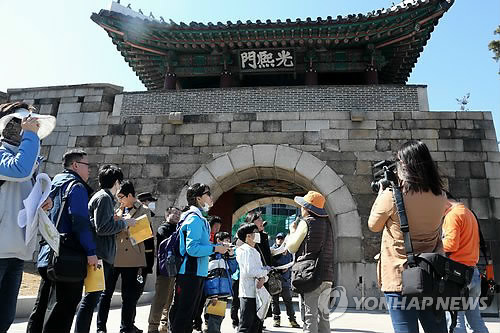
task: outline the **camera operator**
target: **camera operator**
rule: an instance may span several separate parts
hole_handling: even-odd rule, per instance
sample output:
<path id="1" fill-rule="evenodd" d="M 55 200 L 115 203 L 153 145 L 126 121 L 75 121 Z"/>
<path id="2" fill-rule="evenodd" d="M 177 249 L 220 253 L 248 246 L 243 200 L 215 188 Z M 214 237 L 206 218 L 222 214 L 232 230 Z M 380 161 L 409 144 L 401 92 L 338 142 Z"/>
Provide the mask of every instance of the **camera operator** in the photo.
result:
<path id="1" fill-rule="evenodd" d="M 401 296 L 403 266 L 407 259 L 404 244 L 403 234 L 400 228 L 399 217 L 390 187 L 380 186 L 378 195 L 372 207 L 368 223 L 369 229 L 374 232 L 383 231 L 381 245 L 381 251 L 377 269 L 379 285 L 384 293 L 395 333 L 406 332 L 418 332 L 418 322 L 419 320 L 425 332 L 440 333 L 447 333 L 445 315 L 443 311 L 436 312 L 431 309 L 421 310 L 414 306 L 409 306 L 411 298 Z M 441 218 L 444 214 L 447 203 L 443 190 L 443 184 L 437 168 L 426 145 L 419 141 L 408 141 L 398 150 L 396 159 L 397 177 L 397 185 L 401 187 L 408 220 L 413 247 L 416 253 L 429 252 L 439 252 L 444 254 L 441 238 Z"/>

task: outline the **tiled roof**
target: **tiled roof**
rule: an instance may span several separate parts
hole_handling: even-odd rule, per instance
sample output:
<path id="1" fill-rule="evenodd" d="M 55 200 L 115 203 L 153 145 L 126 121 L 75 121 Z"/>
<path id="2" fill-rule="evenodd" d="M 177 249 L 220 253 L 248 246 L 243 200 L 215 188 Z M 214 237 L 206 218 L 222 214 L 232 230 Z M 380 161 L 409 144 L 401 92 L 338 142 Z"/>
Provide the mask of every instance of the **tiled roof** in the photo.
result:
<path id="1" fill-rule="evenodd" d="M 161 89 L 170 59 L 176 54 L 215 54 L 230 53 L 239 49 L 289 47 L 335 50 L 348 49 L 373 48 L 380 51 L 386 61 L 379 72 L 382 83 L 405 83 L 418 58 L 438 21 L 455 0 L 406 0 L 388 9 L 383 9 L 364 14 L 319 18 L 314 20 L 310 18 L 284 21 L 276 20 L 216 23 L 176 23 L 170 20 L 166 22 L 163 18 L 157 19 L 151 14 L 147 16 L 115 3 L 110 10 L 102 10 L 97 14 L 92 14 L 91 19 L 105 30 L 126 60 L 148 89 Z"/>

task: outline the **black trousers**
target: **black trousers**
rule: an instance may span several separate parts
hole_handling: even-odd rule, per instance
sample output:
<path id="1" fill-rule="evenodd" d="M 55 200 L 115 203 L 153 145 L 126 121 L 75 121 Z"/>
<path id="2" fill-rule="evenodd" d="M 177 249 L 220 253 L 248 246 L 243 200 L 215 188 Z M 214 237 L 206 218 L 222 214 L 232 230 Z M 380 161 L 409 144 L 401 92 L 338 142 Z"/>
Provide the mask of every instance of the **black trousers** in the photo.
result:
<path id="1" fill-rule="evenodd" d="M 193 322 L 195 313 L 198 308 L 203 292 L 205 278 L 193 275 L 188 275 L 180 274 L 176 277 L 174 300 L 169 313 L 169 317 L 170 333 L 191 333 L 193 329 Z"/>
<path id="2" fill-rule="evenodd" d="M 239 326 L 239 311 L 240 307 L 239 290 L 239 280 L 233 280 L 232 283 L 232 301 L 230 311 L 232 321 L 233 325 Z"/>
<path id="3" fill-rule="evenodd" d="M 238 329 L 238 333 L 261 333 L 263 329 L 263 321 L 260 320 L 257 315 L 256 298 L 243 298 L 243 296 L 240 300 L 241 311 L 240 322 Z"/>
<path id="4" fill-rule="evenodd" d="M 280 313 L 281 313 L 279 301 L 279 297 L 281 296 L 285 305 L 287 314 L 289 319 L 291 320 L 295 320 L 295 312 L 292 301 L 291 289 L 287 286 L 284 286 L 281 293 L 272 296 L 272 309 L 273 317 L 276 319 L 280 319 Z"/>
<path id="5" fill-rule="evenodd" d="M 77 308 L 82 296 L 83 286 L 83 280 L 79 282 L 52 282 L 51 284 L 47 308 L 43 330 L 43 333 L 61 333 L 70 332 L 73 321 Z"/>
<path id="6" fill-rule="evenodd" d="M 97 323 L 97 330 L 106 331 L 106 326 L 112 297 L 116 287 L 117 280 L 121 275 L 122 283 L 121 293 L 122 295 L 122 300 L 121 317 L 120 332 L 132 332 L 134 329 L 133 325 L 135 320 L 136 306 L 142 286 L 137 280 L 139 269 L 138 267 L 113 267 L 112 270 L 109 281 L 106 281 L 106 287 L 101 296 L 98 308 Z"/>
<path id="7" fill-rule="evenodd" d="M 49 299 L 50 291 L 52 285 L 52 281 L 47 278 L 47 267 L 38 268 L 41 279 L 37 297 L 34 304 L 32 311 L 28 320 L 27 329 L 27 333 L 41 333 L 43 329 L 43 325 Z"/>

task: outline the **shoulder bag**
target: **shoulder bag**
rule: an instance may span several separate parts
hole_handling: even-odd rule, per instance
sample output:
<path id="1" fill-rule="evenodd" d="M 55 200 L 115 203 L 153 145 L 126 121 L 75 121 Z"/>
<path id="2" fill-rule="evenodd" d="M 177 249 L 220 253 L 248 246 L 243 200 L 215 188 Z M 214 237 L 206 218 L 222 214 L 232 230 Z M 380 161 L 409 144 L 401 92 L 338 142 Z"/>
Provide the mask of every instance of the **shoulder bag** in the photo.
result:
<path id="1" fill-rule="evenodd" d="M 83 281 L 87 274 L 87 256 L 83 248 L 71 232 L 60 234 L 59 247 L 59 254 L 56 254 L 53 249 L 50 249 L 48 256 L 47 276 L 50 280 L 58 282 L 76 282 Z M 62 213 L 65 207 L 67 199 L 71 189 L 78 181 L 76 180 L 69 181 L 69 183 L 62 197 L 61 205 L 55 225 L 58 228 Z"/>

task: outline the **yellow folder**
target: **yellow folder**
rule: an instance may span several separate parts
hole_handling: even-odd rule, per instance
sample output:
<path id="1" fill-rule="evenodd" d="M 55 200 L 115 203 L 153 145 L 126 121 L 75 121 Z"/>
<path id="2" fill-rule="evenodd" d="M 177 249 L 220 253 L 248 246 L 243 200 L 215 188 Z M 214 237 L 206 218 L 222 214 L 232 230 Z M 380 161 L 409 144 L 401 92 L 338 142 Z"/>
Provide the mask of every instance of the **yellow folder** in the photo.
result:
<path id="1" fill-rule="evenodd" d="M 149 220 L 148 221 L 147 215 L 143 215 L 135 219 L 137 220 L 136 224 L 129 228 L 129 236 L 130 240 L 133 245 L 137 245 L 145 240 L 153 237 L 153 236 Z"/>
<path id="2" fill-rule="evenodd" d="M 105 289 L 105 282 L 103 266 L 102 260 L 98 261 L 97 269 L 94 270 L 94 265 L 88 265 L 87 271 L 87 275 L 84 281 L 85 292 L 89 293 L 90 292 L 101 291 Z"/>
<path id="3" fill-rule="evenodd" d="M 224 318 L 227 305 L 227 301 L 217 300 L 217 302 L 215 306 L 209 301 L 209 302 L 206 309 L 206 313 L 218 316 L 223 316 Z"/>

